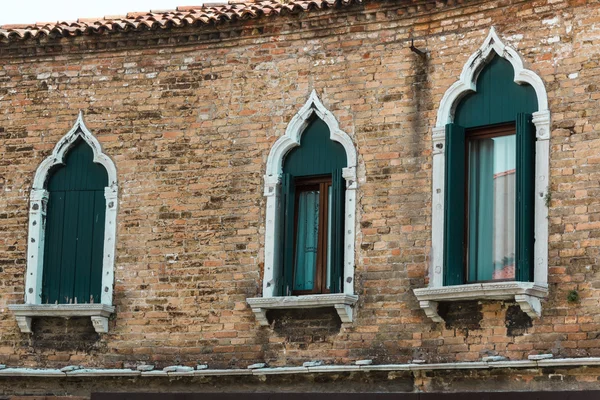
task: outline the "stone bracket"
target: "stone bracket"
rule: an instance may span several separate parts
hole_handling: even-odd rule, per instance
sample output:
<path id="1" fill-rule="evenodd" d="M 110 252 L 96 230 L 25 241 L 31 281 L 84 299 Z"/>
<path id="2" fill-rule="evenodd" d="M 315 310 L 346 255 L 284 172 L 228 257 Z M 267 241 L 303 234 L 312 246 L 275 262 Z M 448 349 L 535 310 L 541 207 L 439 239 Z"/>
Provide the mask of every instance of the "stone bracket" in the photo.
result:
<path id="1" fill-rule="evenodd" d="M 259 307 L 252 307 L 252 310 L 254 314 L 256 319 L 259 323 L 259 325 L 264 326 L 268 326 L 269 324 L 268 320 L 266 316 L 267 309 Z"/>
<path id="2" fill-rule="evenodd" d="M 33 317 L 60 317 L 68 319 L 74 317 L 90 317 L 94 328 L 97 333 L 108 333 L 108 319 L 115 310 L 113 306 L 102 304 L 14 304 L 7 306 L 15 315 L 18 326 L 22 333 L 32 333 L 31 326 Z"/>
<path id="3" fill-rule="evenodd" d="M 437 323 L 439 323 L 444 322 L 443 318 L 438 314 L 438 305 L 439 303 L 435 301 L 420 301 L 419 303 L 421 308 L 423 309 L 427 317 L 428 317 L 433 321 Z"/>
<path id="4" fill-rule="evenodd" d="M 108 319 L 107 317 L 99 316 L 91 316 L 92 325 L 97 333 L 107 333 L 108 331 Z"/>
<path id="5" fill-rule="evenodd" d="M 18 326 L 22 333 L 32 333 L 31 327 L 32 323 L 32 317 L 18 316 L 17 315 L 16 319 Z"/>
<path id="6" fill-rule="evenodd" d="M 438 312 L 438 306 L 439 302 L 446 302 L 476 300 L 504 300 L 515 301 L 525 313 L 533 319 L 538 319 L 541 315 L 541 299 L 546 297 L 548 293 L 548 289 L 546 285 L 529 282 L 493 282 L 489 283 L 484 283 L 439 287 L 421 288 L 413 290 L 419 302 L 420 307 L 424 310 L 426 316 L 435 322 L 445 322 Z"/>
<path id="7" fill-rule="evenodd" d="M 260 326 L 268 326 L 269 322 L 266 316 L 266 312 L 271 309 L 291 309 L 314 308 L 324 308 L 331 307 L 335 308 L 342 322 L 350 324 L 353 320 L 353 307 L 358 300 L 358 295 L 340 294 L 324 294 L 320 295 L 292 296 L 252 298 L 248 298 L 247 302 L 250 306 Z"/>
<path id="8" fill-rule="evenodd" d="M 531 296 L 525 295 L 515 295 L 515 300 L 520 307 L 530 318 L 535 319 L 539 318 L 541 315 L 541 302 L 539 298 Z"/>

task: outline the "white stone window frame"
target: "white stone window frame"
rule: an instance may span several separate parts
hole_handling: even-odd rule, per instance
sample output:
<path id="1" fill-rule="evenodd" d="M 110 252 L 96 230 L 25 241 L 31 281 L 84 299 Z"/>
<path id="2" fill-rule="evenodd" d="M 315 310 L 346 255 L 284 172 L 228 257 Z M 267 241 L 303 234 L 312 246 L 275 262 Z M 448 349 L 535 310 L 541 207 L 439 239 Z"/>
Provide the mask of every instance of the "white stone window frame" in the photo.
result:
<path id="1" fill-rule="evenodd" d="M 101 145 L 86 126 L 81 111 L 75 123 L 69 132 L 58 142 L 50 155 L 37 167 L 30 196 L 27 263 L 24 304 L 9 305 L 9 309 L 15 314 L 21 332 L 31 333 L 32 317 L 90 317 L 97 333 L 104 333 L 108 331 L 108 317 L 115 311 L 112 303 L 113 295 L 115 252 L 116 222 L 118 203 L 117 171 L 114 163 L 102 150 Z M 45 185 L 54 166 L 64 165 L 64 157 L 79 138 L 83 139 L 93 151 L 93 162 L 101 164 L 108 173 L 108 185 L 105 189 L 106 208 L 102 271 L 102 281 L 100 304 L 41 304 L 46 218 L 46 210 L 49 194 Z"/>
<path id="2" fill-rule="evenodd" d="M 437 310 L 439 301 L 484 300 L 513 300 L 532 318 L 538 318 L 541 314 L 541 300 L 548 295 L 548 211 L 546 203 L 549 185 L 550 114 L 547 93 L 542 80 L 535 72 L 524 68 L 522 59 L 516 50 L 503 44 L 493 27 L 482 45 L 465 63 L 459 79 L 445 93 L 441 101 L 432 135 L 433 153 L 432 233 L 432 255 L 429 287 L 413 290 L 427 316 L 436 322 L 444 322 Z M 480 72 L 496 54 L 511 63 L 515 72 L 514 82 L 518 84 L 530 84 L 535 91 L 538 102 L 538 111 L 533 113 L 533 122 L 536 128 L 535 193 L 535 213 L 534 278 L 533 282 L 499 282 L 481 283 L 447 286 L 443 285 L 444 215 L 445 147 L 445 125 L 454 121 L 456 107 L 467 94 L 476 92 L 476 83 Z"/>
<path id="3" fill-rule="evenodd" d="M 307 101 L 289 123 L 284 134 L 273 145 L 268 156 L 264 181 L 264 195 L 267 199 L 266 213 L 263 287 L 263 297 L 247 299 L 260 325 L 269 325 L 265 312 L 270 309 L 335 307 L 342 322 L 353 322 L 353 307 L 359 298 L 354 293 L 354 261 L 357 178 L 356 179 L 357 156 L 355 147 L 349 135 L 340 129 L 337 121 L 331 112 L 324 107 L 314 89 Z M 284 158 L 292 149 L 300 145 L 301 136 L 311 121 L 313 114 L 326 123 L 330 131 L 330 139 L 342 145 L 346 153 L 347 165 L 341 172 L 346 182 L 345 200 L 344 247 L 343 292 L 336 294 L 323 294 L 296 296 L 275 296 L 275 272 L 282 265 L 275 265 L 277 244 L 276 229 L 278 215 L 276 211 L 281 198 L 281 182 Z"/>

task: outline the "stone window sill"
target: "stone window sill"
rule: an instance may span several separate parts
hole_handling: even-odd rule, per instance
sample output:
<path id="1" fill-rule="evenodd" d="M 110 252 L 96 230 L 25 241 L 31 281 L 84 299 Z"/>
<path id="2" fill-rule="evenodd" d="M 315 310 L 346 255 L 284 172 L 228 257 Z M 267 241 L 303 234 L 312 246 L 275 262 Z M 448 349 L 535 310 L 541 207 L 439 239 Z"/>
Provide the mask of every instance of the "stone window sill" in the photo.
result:
<path id="1" fill-rule="evenodd" d="M 488 283 L 482 283 L 440 287 L 412 289 L 419 302 L 421 307 L 425 312 L 427 316 L 435 322 L 444 322 L 443 318 L 438 314 L 438 302 L 444 302 L 478 300 L 511 300 L 516 302 L 521 308 L 526 313 L 533 319 L 538 318 L 541 314 L 541 304 L 540 300 L 546 297 L 548 293 L 548 289 L 547 285 L 529 282 L 492 282 Z"/>
<path id="2" fill-rule="evenodd" d="M 266 315 L 267 310 L 276 309 L 292 309 L 315 308 L 324 308 L 331 307 L 335 308 L 342 322 L 348 323 L 353 321 L 353 307 L 358 300 L 358 295 L 342 294 L 324 294 L 297 296 L 266 297 L 252 298 L 248 298 L 247 301 L 255 315 L 260 325 L 265 326 L 269 325 Z"/>
<path id="3" fill-rule="evenodd" d="M 108 333 L 108 319 L 115 309 L 113 306 L 102 304 L 12 304 L 7 307 L 14 313 L 21 332 L 26 333 L 31 333 L 31 323 L 33 317 L 60 317 L 64 318 L 81 317 L 90 317 L 95 330 L 99 333 Z"/>

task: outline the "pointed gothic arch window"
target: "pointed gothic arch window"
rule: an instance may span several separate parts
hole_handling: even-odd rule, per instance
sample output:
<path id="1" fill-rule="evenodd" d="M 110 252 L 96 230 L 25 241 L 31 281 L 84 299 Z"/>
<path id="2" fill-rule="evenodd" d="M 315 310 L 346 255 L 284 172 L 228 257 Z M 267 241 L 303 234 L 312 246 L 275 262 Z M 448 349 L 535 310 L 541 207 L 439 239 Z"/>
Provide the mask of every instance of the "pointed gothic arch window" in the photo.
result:
<path id="1" fill-rule="evenodd" d="M 21 331 L 31 333 L 32 317 L 57 317 L 90 316 L 96 332 L 108 332 L 108 318 L 114 310 L 112 303 L 117 202 L 117 185 L 115 164 L 102 152 L 100 144 L 86 127 L 80 114 L 73 128 L 58 142 L 51 155 L 42 162 L 36 172 L 30 198 L 28 254 L 25 284 L 25 304 L 14 304 L 9 306 L 15 315 Z"/>
<path id="2" fill-rule="evenodd" d="M 106 210 L 104 190 L 108 183 L 108 175 L 103 166 L 93 162 L 93 151 L 82 139 L 78 139 L 69 150 L 65 157 L 63 165 L 56 166 L 49 174 L 47 186 L 48 196 L 46 215 L 46 223 L 41 300 L 41 304 L 61 304 L 100 303 L 102 284 L 102 266 Z"/>
<path id="3" fill-rule="evenodd" d="M 447 90 L 441 101 L 433 136 L 432 267 L 428 288 L 413 289 L 427 316 L 437 322 L 444 321 L 437 312 L 438 302 L 483 299 L 513 300 L 533 319 L 541 315 L 541 299 L 547 295 L 548 220 L 545 199 L 548 188 L 549 156 L 549 112 L 546 92 L 541 78 L 524 67 L 517 51 L 503 44 L 493 28 L 482 46 L 465 64 L 459 80 Z"/>
<path id="4" fill-rule="evenodd" d="M 354 291 L 354 264 L 356 177 L 356 151 L 350 137 L 340 129 L 334 116 L 326 109 L 313 91 L 305 104 L 290 122 L 284 135 L 278 139 L 271 149 L 267 162 L 264 193 L 267 198 L 265 241 L 265 262 L 262 297 L 247 299 L 261 326 L 269 324 L 266 314 L 267 309 L 284 308 L 311 308 L 334 307 L 343 322 L 352 322 L 352 307 L 357 301 Z"/>
<path id="5" fill-rule="evenodd" d="M 293 149 L 286 155 L 283 164 L 282 187 L 282 199 L 278 217 L 283 233 L 278 240 L 279 268 L 275 271 L 277 296 L 312 294 L 340 293 L 342 289 L 344 218 L 344 204 L 345 182 L 342 176 L 342 169 L 348 164 L 343 146 L 329 139 L 329 129 L 326 123 L 318 118 L 314 118 L 302 134 L 300 146 Z"/>
<path id="6" fill-rule="evenodd" d="M 511 63 L 493 54 L 478 76 L 476 91 L 464 97 L 457 105 L 453 122 L 446 126 L 446 152 L 444 241 L 444 285 L 448 286 L 491 281 L 513 281 L 528 282 L 533 280 L 534 215 L 533 210 L 535 183 L 535 128 L 531 126 L 531 114 L 537 110 L 537 100 L 534 89 L 528 84 L 519 85 L 513 82 L 514 72 Z"/>

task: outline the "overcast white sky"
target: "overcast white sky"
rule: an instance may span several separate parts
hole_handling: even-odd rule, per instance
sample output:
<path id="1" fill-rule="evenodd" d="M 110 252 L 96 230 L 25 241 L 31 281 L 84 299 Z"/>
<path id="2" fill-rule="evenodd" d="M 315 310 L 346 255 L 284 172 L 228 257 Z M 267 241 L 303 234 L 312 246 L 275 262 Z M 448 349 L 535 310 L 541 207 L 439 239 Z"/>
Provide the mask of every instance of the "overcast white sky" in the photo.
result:
<path id="1" fill-rule="evenodd" d="M 0 0 L 0 25 L 7 24 L 25 24 L 39 22 L 71 21 L 79 18 L 102 17 L 106 15 L 122 15 L 132 11 L 141 11 L 174 9 L 178 6 L 201 5 L 203 0 L 78 0 Z"/>

